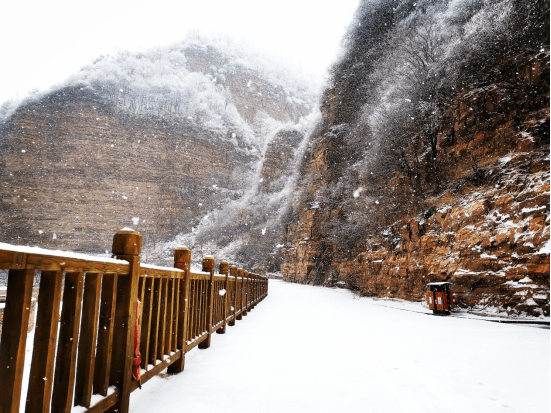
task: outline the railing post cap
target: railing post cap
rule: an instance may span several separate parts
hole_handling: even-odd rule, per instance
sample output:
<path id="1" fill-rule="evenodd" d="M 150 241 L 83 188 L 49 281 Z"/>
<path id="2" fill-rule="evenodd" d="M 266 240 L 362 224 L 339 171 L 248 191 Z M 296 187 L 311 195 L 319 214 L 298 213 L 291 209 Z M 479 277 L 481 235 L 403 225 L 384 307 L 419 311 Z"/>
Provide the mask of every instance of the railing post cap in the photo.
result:
<path id="1" fill-rule="evenodd" d="M 133 255 L 138 256 L 141 254 L 142 244 L 142 235 L 138 232 L 132 229 L 128 228 L 123 228 L 114 235 L 112 247 L 112 251 L 113 255 Z"/>
<path id="2" fill-rule="evenodd" d="M 174 267 L 182 270 L 186 270 L 190 268 L 191 258 L 191 250 L 186 247 L 179 247 L 174 249 Z"/>
<path id="3" fill-rule="evenodd" d="M 222 274 L 226 274 L 227 276 L 229 269 L 229 263 L 224 261 L 222 262 L 220 262 L 219 269 L 219 273 Z"/>
<path id="4" fill-rule="evenodd" d="M 189 263 L 191 260 L 191 251 L 189 248 L 185 247 L 179 247 L 174 249 L 174 263 Z"/>
<path id="5" fill-rule="evenodd" d="M 237 273 L 238 271 L 238 276 L 241 277 L 245 276 L 244 275 L 244 270 L 242 268 L 238 268 Z"/>
<path id="6" fill-rule="evenodd" d="M 215 262 L 214 257 L 209 256 L 205 256 L 203 259 L 202 266 L 202 271 L 207 272 L 213 271 L 214 270 Z"/>
<path id="7" fill-rule="evenodd" d="M 236 266 L 231 266 L 230 269 L 230 274 L 235 277 L 237 276 L 238 270 Z"/>

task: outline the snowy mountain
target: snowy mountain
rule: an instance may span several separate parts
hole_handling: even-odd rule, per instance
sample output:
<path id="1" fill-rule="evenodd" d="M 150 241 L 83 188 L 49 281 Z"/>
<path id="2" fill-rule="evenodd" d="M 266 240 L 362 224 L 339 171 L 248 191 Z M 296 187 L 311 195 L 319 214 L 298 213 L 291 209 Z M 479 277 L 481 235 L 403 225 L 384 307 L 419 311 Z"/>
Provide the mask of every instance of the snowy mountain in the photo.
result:
<path id="1" fill-rule="evenodd" d="M 170 240 L 178 234 L 191 232 L 206 214 L 233 200 L 237 200 L 257 186 L 256 171 L 260 169 L 268 142 L 279 129 L 292 128 L 311 112 L 317 99 L 316 89 L 306 76 L 223 38 L 212 39 L 196 35 L 177 44 L 140 53 L 121 53 L 100 58 L 52 90 L 36 93 L 17 105 L 5 104 L 1 110 L 0 137 L 0 235 L 5 242 L 75 250 L 102 251 L 109 248 L 111 236 L 121 227 L 133 226 L 144 234 L 144 251 L 153 250 L 156 243 Z"/>

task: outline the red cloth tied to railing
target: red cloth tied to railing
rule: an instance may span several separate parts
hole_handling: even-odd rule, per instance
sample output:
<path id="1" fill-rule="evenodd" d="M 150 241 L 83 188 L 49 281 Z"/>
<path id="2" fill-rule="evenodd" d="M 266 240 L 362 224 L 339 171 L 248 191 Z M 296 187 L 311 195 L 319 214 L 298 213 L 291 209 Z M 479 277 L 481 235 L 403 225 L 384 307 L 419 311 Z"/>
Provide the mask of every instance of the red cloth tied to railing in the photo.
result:
<path id="1" fill-rule="evenodd" d="M 140 344 L 140 330 L 139 326 L 140 324 L 141 302 L 137 299 L 136 312 L 135 334 L 134 337 L 134 348 L 132 372 L 133 379 L 139 382 L 141 375 L 141 355 L 139 350 Z"/>

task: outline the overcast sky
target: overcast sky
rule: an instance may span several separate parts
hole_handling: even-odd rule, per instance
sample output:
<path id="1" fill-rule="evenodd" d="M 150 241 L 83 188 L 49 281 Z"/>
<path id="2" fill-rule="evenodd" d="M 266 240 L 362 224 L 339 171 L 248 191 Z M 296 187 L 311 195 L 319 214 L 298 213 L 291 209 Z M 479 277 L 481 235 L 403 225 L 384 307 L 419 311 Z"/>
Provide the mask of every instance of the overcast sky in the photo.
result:
<path id="1" fill-rule="evenodd" d="M 198 29 L 206 34 L 227 33 L 292 62 L 296 62 L 316 76 L 323 76 L 338 53 L 341 40 L 360 0 L 193 0 L 159 0 L 146 2 L 141 0 L 96 0 L 92 2 L 81 2 L 65 0 L 18 0 L 4 2 L 0 16 L 0 39 L 1 51 L 0 78 L 0 104 L 6 100 L 22 98 L 33 89 L 43 90 L 64 80 L 100 55 L 113 54 L 120 50 L 144 50 L 153 46 L 163 46 L 181 40 L 190 29 Z"/>

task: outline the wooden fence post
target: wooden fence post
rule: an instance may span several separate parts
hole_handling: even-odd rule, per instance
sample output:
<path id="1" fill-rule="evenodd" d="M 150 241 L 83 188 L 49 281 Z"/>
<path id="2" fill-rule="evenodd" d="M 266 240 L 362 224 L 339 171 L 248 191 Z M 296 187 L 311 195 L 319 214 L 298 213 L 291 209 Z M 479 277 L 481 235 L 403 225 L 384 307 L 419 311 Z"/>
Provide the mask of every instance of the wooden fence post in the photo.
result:
<path id="1" fill-rule="evenodd" d="M 108 412 L 128 413 L 132 380 L 132 369 L 134 353 L 134 333 L 136 321 L 136 311 L 139 281 L 140 257 L 142 242 L 142 237 L 138 232 L 131 230 L 120 230 L 114 235 L 112 250 L 114 258 L 128 261 L 130 266 L 128 275 L 118 276 L 114 331 L 112 363 L 110 377 L 110 384 L 119 388 L 121 394 L 118 401 Z"/>
<path id="2" fill-rule="evenodd" d="M 237 306 L 237 274 L 237 267 L 233 265 L 230 269 L 230 273 L 233 278 L 234 286 L 232 293 L 233 293 L 233 297 L 231 297 L 231 301 L 232 305 L 231 305 L 230 309 L 233 315 L 229 323 L 230 327 L 235 325 Z"/>
<path id="3" fill-rule="evenodd" d="M 224 294 L 223 317 L 223 321 L 222 325 L 216 332 L 219 334 L 224 334 L 226 331 L 226 319 L 228 316 L 228 299 L 229 293 L 228 295 L 229 280 L 228 282 L 229 264 L 226 262 L 221 262 L 219 268 L 219 274 L 225 275 L 224 288 Z"/>
<path id="4" fill-rule="evenodd" d="M 202 265 L 202 272 L 210 272 L 210 276 L 207 291 L 207 300 L 206 313 L 207 338 L 201 342 L 198 346 L 201 349 L 206 349 L 210 347 L 211 341 L 211 334 L 213 315 L 214 286 L 214 270 L 215 262 L 213 257 L 204 257 Z"/>
<path id="5" fill-rule="evenodd" d="M 181 357 L 168 367 L 168 373 L 176 374 L 182 372 L 185 366 L 186 340 L 188 333 L 189 296 L 190 284 L 189 274 L 191 258 L 191 251 L 187 248 L 177 248 L 174 252 L 174 267 L 185 271 L 184 279 L 180 283 L 180 290 L 177 294 L 177 298 L 180 302 L 179 304 L 177 344 L 176 346 L 179 351 L 181 351 Z"/>

